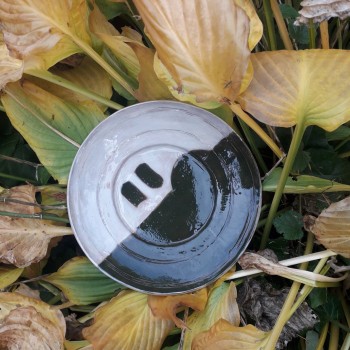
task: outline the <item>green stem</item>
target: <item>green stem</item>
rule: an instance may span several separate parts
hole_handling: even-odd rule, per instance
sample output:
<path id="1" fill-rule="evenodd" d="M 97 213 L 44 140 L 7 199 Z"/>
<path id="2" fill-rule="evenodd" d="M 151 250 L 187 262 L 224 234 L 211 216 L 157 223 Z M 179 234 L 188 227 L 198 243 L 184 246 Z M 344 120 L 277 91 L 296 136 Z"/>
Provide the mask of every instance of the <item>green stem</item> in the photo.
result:
<path id="1" fill-rule="evenodd" d="M 277 50 L 276 37 L 274 28 L 274 24 L 271 6 L 269 0 L 263 0 L 263 5 L 267 28 L 269 40 L 270 50 Z"/>
<path id="2" fill-rule="evenodd" d="M 327 322 L 323 327 L 321 331 L 319 339 L 316 350 L 323 350 L 324 346 L 326 340 L 329 327 L 329 323 Z"/>
<path id="3" fill-rule="evenodd" d="M 342 346 L 340 350 L 346 350 L 350 349 L 350 333 L 348 333 L 347 336 L 346 336 Z"/>
<path id="4" fill-rule="evenodd" d="M 311 49 L 315 49 L 316 47 L 316 33 L 314 24 L 312 20 L 309 20 L 309 48 Z"/>
<path id="5" fill-rule="evenodd" d="M 281 174 L 271 205 L 266 224 L 264 228 L 263 234 L 260 246 L 260 249 L 264 249 L 266 246 L 274 218 L 278 209 L 283 192 L 286 183 L 294 162 L 296 156 L 304 133 L 305 127 L 303 123 L 297 124 L 295 129 L 287 156 Z"/>
<path id="6" fill-rule="evenodd" d="M 336 324 L 332 322 L 331 324 L 330 331 L 329 349 L 330 350 L 338 350 L 339 338 L 339 328 Z"/>
<path id="7" fill-rule="evenodd" d="M 245 122 L 240 119 L 238 119 L 244 134 L 251 148 L 252 152 L 254 155 L 263 173 L 266 174 L 268 171 L 268 169 L 255 142 L 255 140 L 250 130 L 246 124 L 245 123 Z"/>
<path id="8" fill-rule="evenodd" d="M 61 77 L 51 73 L 47 71 L 35 70 L 30 70 L 25 73 L 27 74 L 58 85 L 75 92 L 81 95 L 100 103 L 113 109 L 119 110 L 125 107 L 123 106 L 95 93 L 80 86 L 78 86 L 67 80 Z"/>
<path id="9" fill-rule="evenodd" d="M 266 144 L 276 155 L 278 158 L 282 158 L 284 156 L 283 153 L 272 139 L 252 118 L 241 109 L 240 105 L 235 104 L 231 104 L 230 107 L 233 112 L 251 128 Z"/>
<path id="10" fill-rule="evenodd" d="M 10 217 L 21 218 L 49 220 L 58 222 L 69 223 L 69 220 L 65 218 L 58 217 L 53 215 L 41 213 L 39 214 L 28 214 L 12 212 L 4 211 L 0 211 L 0 216 L 6 216 Z M 70 227 L 66 234 L 72 234 Z"/>
<path id="11" fill-rule="evenodd" d="M 276 321 L 274 328 L 273 328 L 264 349 L 275 349 L 277 342 L 284 327 L 286 323 L 289 320 L 290 316 L 289 312 L 292 307 L 299 290 L 301 283 L 297 282 L 293 282 L 293 283 L 279 315 Z M 313 234 L 308 233 L 306 246 L 305 250 L 304 255 L 311 253 L 313 248 Z M 306 269 L 308 262 L 301 264 L 300 269 Z"/>
<path id="12" fill-rule="evenodd" d="M 12 175 L 3 173 L 0 173 L 0 177 L 3 178 L 4 178 L 20 181 L 22 182 L 37 183 L 36 181 L 24 178 L 17 176 Z"/>

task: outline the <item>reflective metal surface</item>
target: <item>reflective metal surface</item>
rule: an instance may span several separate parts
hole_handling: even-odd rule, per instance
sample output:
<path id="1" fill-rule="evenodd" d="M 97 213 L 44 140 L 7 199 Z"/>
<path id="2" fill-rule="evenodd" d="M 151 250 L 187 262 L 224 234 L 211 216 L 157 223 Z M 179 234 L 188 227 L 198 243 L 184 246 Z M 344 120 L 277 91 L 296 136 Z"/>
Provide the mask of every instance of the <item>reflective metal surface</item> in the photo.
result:
<path id="1" fill-rule="evenodd" d="M 148 293 L 165 294 L 188 292 L 202 287 L 212 282 L 230 268 L 244 251 L 254 232 L 260 210 L 261 194 L 260 177 L 254 160 L 247 147 L 228 125 L 207 111 L 180 102 L 158 101 L 142 103 L 124 109 L 112 115 L 93 130 L 81 147 L 72 166 L 68 188 L 68 205 L 70 220 L 79 243 L 91 261 L 110 277 L 131 288 Z"/>

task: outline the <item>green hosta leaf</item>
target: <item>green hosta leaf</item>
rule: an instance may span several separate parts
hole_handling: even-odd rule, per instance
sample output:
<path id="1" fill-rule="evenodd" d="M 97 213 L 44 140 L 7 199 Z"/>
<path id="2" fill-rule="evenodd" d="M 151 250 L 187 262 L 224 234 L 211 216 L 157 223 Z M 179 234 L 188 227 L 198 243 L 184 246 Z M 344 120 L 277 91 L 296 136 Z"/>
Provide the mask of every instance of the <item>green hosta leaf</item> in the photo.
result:
<path id="1" fill-rule="evenodd" d="M 341 140 L 345 139 L 350 138 L 350 127 L 342 125 L 343 126 L 341 126 L 332 132 L 326 134 L 326 137 L 328 141 L 334 141 Z"/>
<path id="2" fill-rule="evenodd" d="M 22 273 L 24 269 L 22 268 L 10 268 L 0 267 L 0 289 L 1 289 L 5 288 L 16 281 Z"/>
<path id="3" fill-rule="evenodd" d="M 96 3 L 105 17 L 109 20 L 120 15 L 129 13 L 129 10 L 126 3 L 122 1 L 118 2 L 111 0 L 96 0 Z"/>
<path id="4" fill-rule="evenodd" d="M 288 240 L 293 240 L 300 239 L 303 235 L 303 229 L 302 231 L 303 224 L 303 220 L 302 215 L 297 212 L 290 210 L 291 211 L 284 212 L 276 216 L 273 223 L 276 229 L 279 233 L 283 234 L 284 238 Z"/>
<path id="5" fill-rule="evenodd" d="M 331 192 L 350 191 L 350 185 L 343 184 L 326 179 L 308 175 L 299 175 L 297 176 L 292 176 L 288 177 L 286 185 L 284 188 L 283 193 L 318 193 Z M 275 168 L 263 182 L 263 190 L 269 192 L 275 192 L 282 170 L 281 168 Z"/>
<path id="6" fill-rule="evenodd" d="M 319 336 L 317 332 L 313 331 L 308 331 L 306 335 L 306 350 L 312 350 L 317 349 L 318 342 L 319 340 Z"/>
<path id="7" fill-rule="evenodd" d="M 55 273 L 50 274 L 49 276 L 44 278 L 44 280 L 51 283 L 62 290 L 66 297 L 73 303 L 77 305 L 86 305 L 103 301 L 110 299 L 114 295 L 116 291 L 125 288 L 106 276 L 101 272 L 85 257 L 75 257 L 67 262 Z"/>
<path id="8" fill-rule="evenodd" d="M 95 103 L 86 101 L 83 105 L 65 101 L 45 91 L 26 80 L 19 83 L 12 83 L 7 86 L 1 100 L 13 125 L 22 135 L 31 147 L 36 153 L 41 162 L 51 174 L 56 179 L 61 183 L 66 184 L 71 165 L 80 144 L 95 126 L 104 119 L 104 114 Z"/>

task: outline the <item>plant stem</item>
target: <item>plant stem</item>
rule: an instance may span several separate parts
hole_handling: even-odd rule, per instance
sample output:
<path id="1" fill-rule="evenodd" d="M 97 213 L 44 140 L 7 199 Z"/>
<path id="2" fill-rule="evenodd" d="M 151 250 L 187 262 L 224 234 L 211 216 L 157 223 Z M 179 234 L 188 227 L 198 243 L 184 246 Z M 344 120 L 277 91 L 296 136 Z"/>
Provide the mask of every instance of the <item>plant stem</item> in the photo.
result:
<path id="1" fill-rule="evenodd" d="M 247 140 L 256 159 L 263 173 L 267 173 L 268 169 L 255 142 L 254 138 L 250 130 L 242 119 L 239 119 L 239 122 Z"/>
<path id="2" fill-rule="evenodd" d="M 313 22 L 310 18 L 309 23 L 309 48 L 311 49 L 315 49 L 316 47 L 316 38 L 315 27 Z"/>
<path id="3" fill-rule="evenodd" d="M 323 20 L 320 24 L 321 43 L 323 49 L 329 49 L 330 47 L 329 42 L 329 38 L 328 21 Z"/>
<path id="4" fill-rule="evenodd" d="M 277 49 L 276 38 L 275 34 L 273 18 L 272 14 L 271 5 L 269 0 L 263 0 L 263 5 L 266 22 L 267 29 L 268 33 L 270 50 L 275 50 Z"/>
<path id="5" fill-rule="evenodd" d="M 289 266 L 296 265 L 301 263 L 313 261 L 326 258 L 337 255 L 337 254 L 329 250 L 324 251 L 305 255 L 294 258 L 279 261 L 279 264 L 285 266 Z M 262 273 L 262 271 L 258 269 L 245 269 L 247 270 L 242 270 L 235 272 L 230 276 L 227 277 L 227 280 L 232 280 L 245 277 Z"/>
<path id="6" fill-rule="evenodd" d="M 26 74 L 30 75 L 66 88 L 88 98 L 98 102 L 113 109 L 119 110 L 125 107 L 123 106 L 95 93 L 80 86 L 74 84 L 68 80 L 56 75 L 51 73 L 47 71 L 36 70 L 32 70 L 26 71 Z"/>
<path id="7" fill-rule="evenodd" d="M 53 215 L 41 213 L 37 214 L 28 214 L 12 212 L 4 211 L 0 211 L 0 216 L 6 216 L 20 218 L 36 219 L 45 220 L 49 220 L 58 222 L 69 223 L 69 220 L 65 218 L 58 217 Z M 66 235 L 67 234 L 72 234 L 71 230 L 69 228 L 70 232 L 67 231 Z"/>
<path id="8" fill-rule="evenodd" d="M 279 5 L 276 0 L 270 0 L 270 2 L 273 14 L 275 18 L 279 31 L 281 37 L 284 45 L 285 49 L 290 50 L 294 50 L 294 48 L 289 36 L 289 34 L 284 20 L 280 9 Z"/>
<path id="9" fill-rule="evenodd" d="M 331 322 L 330 332 L 329 349 L 330 350 L 338 350 L 339 338 L 339 327 L 333 322 Z"/>
<path id="10" fill-rule="evenodd" d="M 305 127 L 303 123 L 300 123 L 296 125 L 295 131 L 293 135 L 289 150 L 283 167 L 279 181 L 277 185 L 276 189 L 267 219 L 266 225 L 265 225 L 261 242 L 260 249 L 264 249 L 266 246 L 271 228 L 272 228 L 272 223 L 277 211 L 283 192 L 286 183 L 294 162 L 296 156 L 304 133 Z"/>
<path id="11" fill-rule="evenodd" d="M 323 350 L 325 341 L 326 341 L 328 331 L 329 327 L 329 323 L 327 322 L 323 327 L 321 331 L 319 339 L 316 350 Z"/>
<path id="12" fill-rule="evenodd" d="M 230 107 L 233 112 L 251 128 L 270 148 L 276 155 L 279 159 L 283 157 L 283 153 L 276 144 L 259 125 L 247 114 L 243 111 L 239 105 L 235 104 L 231 104 Z"/>
<path id="13" fill-rule="evenodd" d="M 297 295 L 301 283 L 297 282 L 293 282 L 287 297 L 282 308 L 265 346 L 265 349 L 275 349 L 277 343 L 281 333 L 285 325 L 288 321 L 290 317 L 289 312 L 293 305 L 295 299 Z M 307 238 L 306 248 L 304 253 L 305 255 L 311 253 L 313 248 L 313 234 L 309 232 Z M 300 265 L 300 269 L 306 269 L 308 263 L 306 262 Z"/>
<path id="14" fill-rule="evenodd" d="M 3 173 L 0 173 L 0 176 L 1 178 L 5 178 L 19 181 L 33 183 L 37 183 L 36 181 L 29 179 L 24 178 L 17 176 L 12 175 Z"/>
<path id="15" fill-rule="evenodd" d="M 134 96 L 134 91 L 124 79 L 106 62 L 96 51 L 82 40 L 76 36 L 69 33 L 69 34 L 75 43 L 89 56 L 97 63 L 114 79 L 129 93 L 133 96 Z"/>
<path id="16" fill-rule="evenodd" d="M 348 333 L 347 336 L 346 336 L 342 346 L 340 350 L 346 350 L 350 349 L 350 333 Z"/>
<path id="17" fill-rule="evenodd" d="M 1 105 L 0 106 L 0 111 L 6 112 L 5 108 Z"/>

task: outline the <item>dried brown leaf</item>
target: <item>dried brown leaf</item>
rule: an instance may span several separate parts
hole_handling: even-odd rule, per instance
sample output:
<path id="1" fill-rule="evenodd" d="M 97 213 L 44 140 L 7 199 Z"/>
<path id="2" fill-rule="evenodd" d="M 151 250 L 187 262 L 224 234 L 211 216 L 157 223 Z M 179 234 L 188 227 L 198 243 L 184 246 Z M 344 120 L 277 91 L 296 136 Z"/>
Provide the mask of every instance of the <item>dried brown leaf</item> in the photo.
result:
<path id="1" fill-rule="evenodd" d="M 16 350 L 14 349 L 30 350 L 34 349 L 39 350 L 63 350 L 63 346 L 65 331 L 65 322 L 61 311 L 53 309 L 51 306 L 39 300 L 23 296 L 17 293 L 0 293 L 0 348 L 3 349 Z"/>
<path id="2" fill-rule="evenodd" d="M 18 267 L 24 267 L 29 265 L 34 262 L 38 262 L 45 257 L 49 245 L 52 238 L 57 237 L 73 233 L 70 228 L 53 224 L 50 221 L 44 220 L 12 217 L 6 216 L 0 216 L 0 262 L 13 264 Z M 26 204 L 35 204 L 35 187 L 28 185 L 13 188 L 6 192 L 2 192 L 2 196 L 15 202 L 10 201 L 0 204 L 0 210 L 7 212 L 14 212 L 22 214 L 35 214 L 36 210 L 35 206 Z"/>
<path id="3" fill-rule="evenodd" d="M 299 12 L 300 15 L 295 22 L 296 25 L 304 24 L 308 24 L 311 19 L 315 23 L 326 21 L 333 17 L 338 17 L 343 20 L 344 19 L 350 17 L 350 2 L 347 0 L 304 0 L 299 4 L 303 7 Z"/>
<path id="4" fill-rule="evenodd" d="M 314 225 L 310 228 L 320 242 L 327 248 L 350 259 L 350 196 L 338 202 L 331 204 L 327 209 L 323 210 L 315 221 Z"/>

